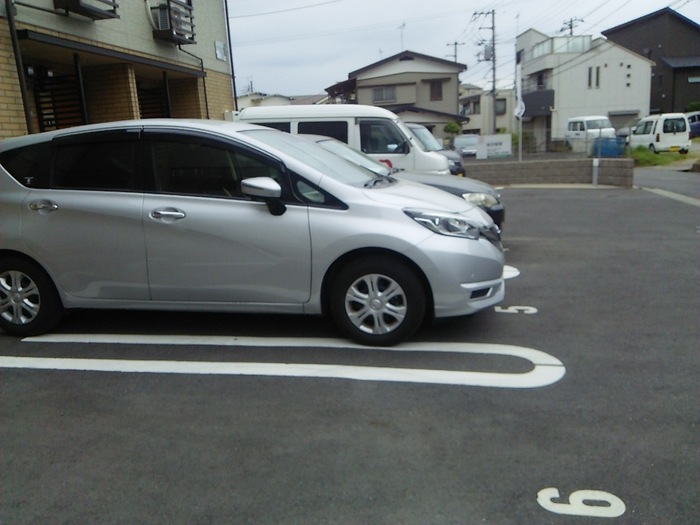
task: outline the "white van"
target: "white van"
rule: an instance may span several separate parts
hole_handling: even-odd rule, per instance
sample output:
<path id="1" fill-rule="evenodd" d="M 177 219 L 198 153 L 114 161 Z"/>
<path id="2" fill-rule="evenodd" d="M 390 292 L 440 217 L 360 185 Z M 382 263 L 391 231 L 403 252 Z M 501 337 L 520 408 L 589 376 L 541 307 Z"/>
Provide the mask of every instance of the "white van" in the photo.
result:
<path id="1" fill-rule="evenodd" d="M 237 116 L 238 120 L 270 127 L 294 134 L 309 134 L 329 136 L 339 140 L 394 168 L 427 174 L 450 175 L 449 164 L 446 157 L 436 152 L 428 151 L 416 144 L 415 137 L 397 115 L 385 109 L 373 106 L 341 104 L 329 105 L 298 105 L 251 107 L 241 110 Z"/>
<path id="2" fill-rule="evenodd" d="M 686 155 L 691 147 L 690 135 L 690 126 L 686 115 L 682 113 L 668 113 L 648 116 L 644 118 L 639 122 L 629 138 L 630 147 L 634 149 L 641 146 L 656 153 L 663 152 L 679 152 Z"/>
<path id="3" fill-rule="evenodd" d="M 616 138 L 616 132 L 608 117 L 597 115 L 592 116 L 584 116 L 569 118 L 567 121 L 567 127 L 565 134 L 566 147 L 575 151 L 593 153 L 593 147 L 596 139 L 612 138 Z"/>

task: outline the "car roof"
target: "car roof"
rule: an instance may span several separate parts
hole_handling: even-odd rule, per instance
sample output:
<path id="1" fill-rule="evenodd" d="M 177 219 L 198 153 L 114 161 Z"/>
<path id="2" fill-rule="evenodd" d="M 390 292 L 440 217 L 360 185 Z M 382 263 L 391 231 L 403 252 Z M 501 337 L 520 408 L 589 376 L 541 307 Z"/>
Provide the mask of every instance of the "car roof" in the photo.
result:
<path id="1" fill-rule="evenodd" d="M 85 133 L 124 130 L 163 129 L 175 130 L 204 131 L 219 133 L 223 131 L 240 131 L 259 128 L 253 124 L 217 120 L 195 119 L 137 119 L 84 125 L 16 137 L 7 138 L 0 142 L 0 151 L 6 150 L 33 144 L 50 141 L 58 137 L 67 137 Z"/>
<path id="2" fill-rule="evenodd" d="M 299 118 L 322 117 L 378 117 L 396 119 L 398 118 L 395 114 L 386 109 L 378 107 L 372 106 L 352 104 L 324 104 L 320 105 L 298 105 L 276 106 L 265 106 L 244 108 L 239 114 L 239 119 L 244 120 L 248 117 L 262 118 Z"/>

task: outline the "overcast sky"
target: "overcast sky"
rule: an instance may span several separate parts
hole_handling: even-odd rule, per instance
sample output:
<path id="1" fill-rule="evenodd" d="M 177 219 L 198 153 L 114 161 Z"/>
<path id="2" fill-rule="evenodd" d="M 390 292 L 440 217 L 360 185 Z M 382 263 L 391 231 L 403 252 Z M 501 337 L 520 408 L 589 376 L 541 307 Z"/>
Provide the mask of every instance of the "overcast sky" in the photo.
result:
<path id="1" fill-rule="evenodd" d="M 468 70 L 460 75 L 460 82 L 491 88 L 491 63 L 480 60 L 479 56 L 484 50 L 482 43 L 492 41 L 492 10 L 495 14 L 497 85 L 504 88 L 513 86 L 515 36 L 531 28 L 552 36 L 568 34 L 571 25 L 574 34 L 600 36 L 600 32 L 669 6 L 696 23 L 700 23 L 700 0 L 535 0 L 442 0 L 431 2 L 424 0 L 264 0 L 228 0 L 237 95 L 243 95 L 252 88 L 257 92 L 294 96 L 324 93 L 325 88 L 348 78 L 348 73 L 405 50 L 451 60 L 457 55 L 457 61 L 468 66 Z"/>

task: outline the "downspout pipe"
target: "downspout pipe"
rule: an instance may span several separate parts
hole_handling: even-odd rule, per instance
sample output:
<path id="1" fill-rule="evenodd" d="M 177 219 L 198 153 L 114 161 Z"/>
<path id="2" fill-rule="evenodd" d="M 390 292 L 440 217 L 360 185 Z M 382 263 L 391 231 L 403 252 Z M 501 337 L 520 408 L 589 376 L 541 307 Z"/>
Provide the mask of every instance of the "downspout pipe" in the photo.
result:
<path id="1" fill-rule="evenodd" d="M 233 101 L 234 103 L 234 111 L 238 111 L 238 99 L 236 87 L 236 78 L 233 57 L 233 49 L 230 30 L 230 20 L 229 11 L 228 0 L 224 0 L 225 13 L 226 19 L 226 26 L 228 42 L 230 63 L 232 78 Z"/>
<path id="2" fill-rule="evenodd" d="M 14 15 L 14 4 L 12 0 L 5 0 L 6 11 L 15 60 L 19 82 L 27 130 L 29 134 L 35 133 L 35 131 L 30 102 L 28 94 L 27 86 L 23 62 L 17 32 Z"/>

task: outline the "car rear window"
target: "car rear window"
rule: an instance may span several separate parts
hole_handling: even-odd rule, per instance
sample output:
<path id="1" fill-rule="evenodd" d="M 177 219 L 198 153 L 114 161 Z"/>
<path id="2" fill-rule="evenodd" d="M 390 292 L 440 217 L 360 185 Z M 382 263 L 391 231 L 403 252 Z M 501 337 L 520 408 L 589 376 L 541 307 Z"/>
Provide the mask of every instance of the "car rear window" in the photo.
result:
<path id="1" fill-rule="evenodd" d="M 49 187 L 49 177 L 51 162 L 51 144 L 47 142 L 45 142 L 17 148 L 0 153 L 0 164 L 15 179 L 21 184 L 27 187 L 44 189 Z"/>
<path id="2" fill-rule="evenodd" d="M 663 132 L 668 133 L 684 132 L 687 130 L 685 118 L 668 118 L 664 120 L 663 127 Z"/>

